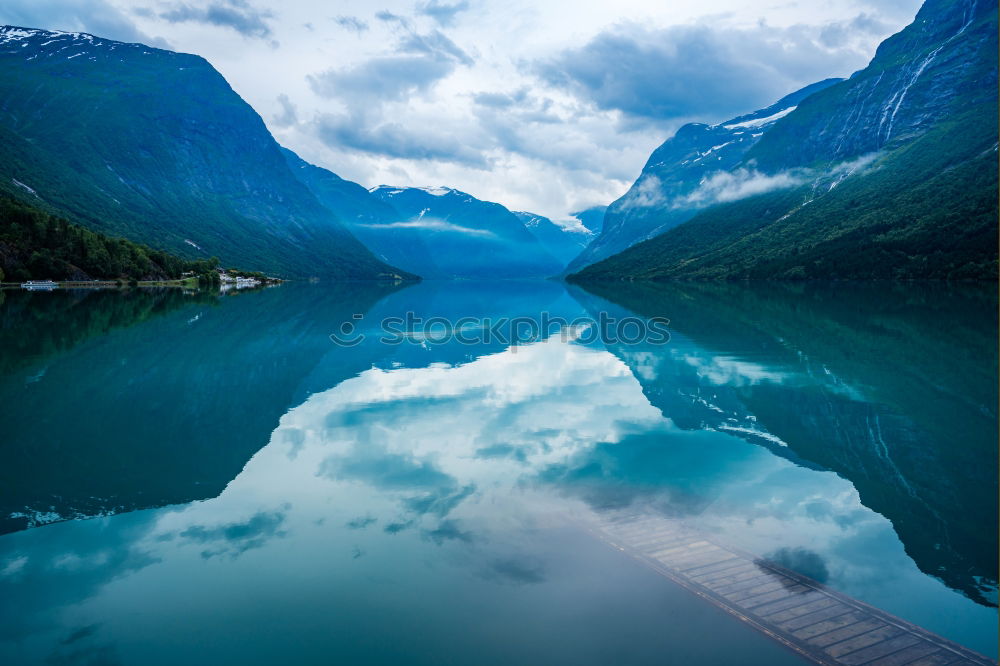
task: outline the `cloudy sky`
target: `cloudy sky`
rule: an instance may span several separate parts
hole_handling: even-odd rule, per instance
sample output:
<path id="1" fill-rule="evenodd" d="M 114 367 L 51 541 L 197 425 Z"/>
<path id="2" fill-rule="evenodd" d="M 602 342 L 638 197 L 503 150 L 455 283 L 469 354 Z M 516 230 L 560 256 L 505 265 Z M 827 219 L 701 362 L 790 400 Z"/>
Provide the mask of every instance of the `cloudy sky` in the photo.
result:
<path id="1" fill-rule="evenodd" d="M 717 122 L 767 105 L 789 92 L 822 78 L 847 75 L 867 64 L 879 42 L 911 21 L 920 0 L 615 0 L 384 0 L 206 0 L 3 0 L 0 21 L 31 27 L 91 32 L 103 36 L 204 55 L 262 116 L 277 139 L 306 159 L 366 185 L 450 185 L 479 197 L 562 220 L 571 212 L 618 198 L 637 176 L 650 152 L 686 121 Z"/>

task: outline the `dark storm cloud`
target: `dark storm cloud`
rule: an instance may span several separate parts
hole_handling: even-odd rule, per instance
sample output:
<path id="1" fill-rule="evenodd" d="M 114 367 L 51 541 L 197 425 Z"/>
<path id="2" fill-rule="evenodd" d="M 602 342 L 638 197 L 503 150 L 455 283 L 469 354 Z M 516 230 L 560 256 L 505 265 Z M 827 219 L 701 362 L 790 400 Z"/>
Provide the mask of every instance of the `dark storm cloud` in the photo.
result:
<path id="1" fill-rule="evenodd" d="M 141 32 L 126 15 L 103 0 L 5 0 L 0 5 L 0 24 L 8 24 L 52 30 L 83 31 L 102 37 L 120 41 L 142 43 L 163 48 L 169 48 L 169 44 L 161 38 L 155 38 Z"/>
<path id="2" fill-rule="evenodd" d="M 468 0 L 461 0 L 452 4 L 440 2 L 439 0 L 430 0 L 430 1 L 419 4 L 417 8 L 418 13 L 429 17 L 433 19 L 443 26 L 448 26 L 454 23 L 456 16 L 460 13 L 469 9 L 469 4 Z"/>
<path id="3" fill-rule="evenodd" d="M 170 9 L 160 12 L 159 17 L 171 23 L 196 22 L 232 29 L 246 37 L 259 38 L 269 38 L 272 32 L 267 22 L 273 16 L 271 12 L 254 9 L 246 0 L 219 0 L 202 6 L 180 3 L 172 5 Z"/>
<path id="4" fill-rule="evenodd" d="M 657 121 L 694 118 L 713 121 L 761 107 L 806 84 L 831 76 L 847 74 L 864 65 L 867 58 L 846 44 L 846 34 L 858 35 L 858 31 L 875 34 L 882 26 L 865 14 L 847 22 L 828 24 L 822 27 L 798 26 L 778 28 L 762 23 L 751 29 L 718 28 L 710 25 L 678 26 L 652 30 L 632 23 L 604 31 L 579 48 L 570 49 L 534 65 L 534 71 L 546 82 L 569 91 L 605 110 L 619 110 L 634 118 Z"/>

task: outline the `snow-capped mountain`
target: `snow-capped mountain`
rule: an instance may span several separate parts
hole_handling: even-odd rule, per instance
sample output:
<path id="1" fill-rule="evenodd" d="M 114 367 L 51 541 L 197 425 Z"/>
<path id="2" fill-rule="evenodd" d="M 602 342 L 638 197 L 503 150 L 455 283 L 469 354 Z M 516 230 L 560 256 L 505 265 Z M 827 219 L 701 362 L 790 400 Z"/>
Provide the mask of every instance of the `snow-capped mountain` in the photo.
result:
<path id="1" fill-rule="evenodd" d="M 685 125 L 653 152 L 635 183 L 625 195 L 611 204 L 604 216 L 602 233 L 567 267 L 567 272 L 573 272 L 683 223 L 704 207 L 703 203 L 689 199 L 704 179 L 712 173 L 729 170 L 738 165 L 751 147 L 782 118 L 791 113 L 802 99 L 841 80 L 828 79 L 806 87 L 787 96 L 770 106 L 715 125 L 693 123 Z"/>
<path id="2" fill-rule="evenodd" d="M 516 215 L 500 204 L 480 200 L 465 192 L 445 187 L 397 187 L 382 185 L 369 190 L 375 198 L 393 207 L 400 214 L 397 220 L 387 225 L 380 225 L 379 230 L 392 233 L 394 237 L 423 242 L 428 248 L 432 265 L 401 264 L 408 269 L 426 277 L 471 278 L 512 278 L 547 277 L 558 273 L 564 265 L 547 250 Z"/>
<path id="3" fill-rule="evenodd" d="M 869 66 L 792 104 L 712 127 L 688 127 L 654 154 L 644 174 L 628 194 L 612 206 L 605 222 L 605 235 L 587 256 L 593 260 L 607 247 L 616 249 L 637 230 L 648 239 L 579 272 L 579 280 L 662 279 L 997 279 L 997 5 L 983 0 L 926 0 L 912 24 L 883 42 Z M 675 153 L 687 136 L 714 138 L 696 155 Z M 701 171 L 698 191 L 676 186 L 693 165 L 713 165 Z M 738 131 L 755 140 L 743 149 L 733 134 Z M 753 126 L 766 118 L 768 126 Z"/>

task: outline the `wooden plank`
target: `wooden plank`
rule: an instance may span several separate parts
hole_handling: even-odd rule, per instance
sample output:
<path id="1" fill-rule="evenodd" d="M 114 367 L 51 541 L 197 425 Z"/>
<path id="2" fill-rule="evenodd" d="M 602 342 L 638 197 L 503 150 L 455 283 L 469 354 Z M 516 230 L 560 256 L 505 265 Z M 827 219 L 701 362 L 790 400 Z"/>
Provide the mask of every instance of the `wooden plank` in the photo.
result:
<path id="1" fill-rule="evenodd" d="M 622 524 L 614 524 L 605 528 L 613 534 L 624 536 L 634 536 L 654 530 L 664 530 L 675 531 L 682 529 L 680 525 L 653 520 Z"/>
<path id="2" fill-rule="evenodd" d="M 720 572 L 723 574 L 714 579 L 704 580 L 692 576 L 692 580 L 713 591 L 737 583 L 752 583 L 752 581 L 761 581 L 769 579 L 770 575 L 755 568 L 742 570 L 734 568 L 735 573 Z"/>
<path id="3" fill-rule="evenodd" d="M 687 568 L 698 568 L 732 559 L 732 554 L 717 547 L 695 547 L 680 551 L 658 552 L 650 555 L 661 562 L 668 563 L 673 567 L 678 569 Z"/>
<path id="4" fill-rule="evenodd" d="M 753 597 L 736 602 L 737 605 L 747 609 L 751 609 L 769 603 L 769 602 L 787 598 L 809 588 L 800 585 L 795 587 L 785 587 L 781 590 L 774 592 Z"/>
<path id="5" fill-rule="evenodd" d="M 861 649 L 889 639 L 903 633 L 903 629 L 893 625 L 884 625 L 880 627 L 868 632 L 829 646 L 824 650 L 833 657 L 841 657 Z"/>
<path id="6" fill-rule="evenodd" d="M 808 641 L 817 636 L 852 625 L 869 617 L 865 612 L 853 608 L 850 612 L 833 617 L 811 625 L 805 626 L 791 632 L 795 637 L 804 641 Z"/>
<path id="7" fill-rule="evenodd" d="M 754 608 L 754 613 L 761 617 L 766 618 L 772 613 L 788 609 L 792 609 L 814 602 L 823 600 L 829 598 L 824 593 L 806 588 L 807 591 L 796 593 L 788 599 L 774 602 L 760 606 Z"/>
<path id="8" fill-rule="evenodd" d="M 623 516 L 590 524 L 592 532 L 676 582 L 814 662 L 828 666 L 940 666 L 949 665 L 990 666 L 995 662 L 871 606 L 852 599 L 806 577 L 716 542 L 713 537 L 692 530 L 679 520 L 637 515 L 631 518 Z"/>
<path id="9" fill-rule="evenodd" d="M 731 601 L 736 602 L 751 598 L 766 593 L 787 589 L 788 581 L 784 581 L 768 576 L 764 580 L 742 589 L 727 592 L 716 590 L 716 593 Z"/>
<path id="10" fill-rule="evenodd" d="M 826 633 L 815 636 L 807 641 L 811 644 L 820 647 L 824 647 L 840 643 L 860 635 L 866 634 L 874 630 L 885 628 L 889 626 L 879 619 L 875 618 L 862 616 L 861 620 Z M 866 646 L 862 645 L 854 649 L 859 649 Z"/>
<path id="11" fill-rule="evenodd" d="M 673 540 L 662 550 L 682 550 L 688 548 L 692 548 L 713 546 L 717 548 L 718 546 L 699 536 L 685 536 L 684 538 Z M 638 542 L 635 547 L 643 549 L 645 544 Z"/>
<path id="12" fill-rule="evenodd" d="M 768 621 L 787 631 L 791 631 L 803 628 L 850 612 L 851 608 L 831 597 L 801 606 L 762 616 Z"/>
<path id="13" fill-rule="evenodd" d="M 701 537 L 689 533 L 685 531 L 680 531 L 672 529 L 662 529 L 658 530 L 647 530 L 641 531 L 635 534 L 615 534 L 619 538 L 628 540 L 631 546 L 640 547 L 648 543 L 653 543 L 660 540 L 672 542 L 677 542 L 682 540 Z"/>
<path id="14" fill-rule="evenodd" d="M 764 571 L 757 569 L 754 577 L 746 577 L 742 580 L 726 584 L 710 586 L 717 593 L 727 597 L 734 594 L 754 588 L 766 583 L 770 583 L 788 581 L 788 579 L 778 575 L 773 572 Z"/>
<path id="15" fill-rule="evenodd" d="M 739 558 L 738 556 L 729 552 L 720 552 L 722 553 L 705 554 L 699 558 L 692 558 L 685 562 L 678 563 L 674 561 L 674 566 L 677 570 L 686 574 L 692 572 L 701 570 L 710 565 L 719 563 Z"/>
<path id="16" fill-rule="evenodd" d="M 761 575 L 760 569 L 753 563 L 741 559 L 735 562 L 724 562 L 708 566 L 699 571 L 694 573 L 689 576 L 692 580 L 704 585 L 709 585 L 720 584 L 719 581 L 736 578 L 748 574 Z M 739 582 L 735 580 L 731 582 Z"/>
<path id="17" fill-rule="evenodd" d="M 896 637 L 846 655 L 839 660 L 848 666 L 859 666 L 879 658 L 898 652 L 902 649 L 923 643 L 927 644 L 916 636 L 910 633 L 904 633 Z"/>
<path id="18" fill-rule="evenodd" d="M 969 664 L 973 662 L 963 659 L 958 655 L 949 651 L 942 650 L 941 652 L 935 653 L 928 656 L 909 663 L 905 666 L 949 666 L 957 664 Z"/>
<path id="19" fill-rule="evenodd" d="M 630 542 L 629 546 L 645 552 L 650 552 L 684 545 L 693 541 L 689 536 L 682 538 L 657 538 L 639 542 Z"/>
<path id="20" fill-rule="evenodd" d="M 656 549 L 654 554 L 666 554 L 674 552 L 682 552 L 694 549 L 711 547 L 718 548 L 717 546 L 703 539 L 686 539 L 671 542 L 663 547 Z M 634 547 L 645 552 L 652 552 L 642 545 L 634 546 Z"/>
<path id="21" fill-rule="evenodd" d="M 661 553 L 651 554 L 650 557 L 665 564 L 678 571 L 699 569 L 710 565 L 717 564 L 732 560 L 735 556 L 730 553 L 716 549 L 699 549 L 693 552 L 681 553 Z"/>
<path id="22" fill-rule="evenodd" d="M 936 652 L 940 652 L 941 648 L 927 641 L 922 641 L 917 644 L 875 660 L 869 663 L 868 666 L 905 666 L 917 659 L 923 657 L 927 657 Z"/>

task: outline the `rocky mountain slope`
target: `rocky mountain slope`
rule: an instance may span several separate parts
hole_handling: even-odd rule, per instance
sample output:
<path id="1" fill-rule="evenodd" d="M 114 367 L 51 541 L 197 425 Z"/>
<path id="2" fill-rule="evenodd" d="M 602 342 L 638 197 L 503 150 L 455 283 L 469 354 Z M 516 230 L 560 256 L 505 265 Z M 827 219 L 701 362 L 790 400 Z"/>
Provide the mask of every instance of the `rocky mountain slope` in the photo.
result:
<path id="1" fill-rule="evenodd" d="M 839 81 L 839 79 L 829 79 L 808 86 L 787 96 L 770 106 L 715 125 L 693 123 L 685 125 L 653 152 L 636 181 L 627 193 L 609 206 L 604 216 L 600 235 L 567 268 L 567 272 L 574 272 L 685 222 L 710 203 L 697 193 L 702 182 L 713 173 L 732 169 L 742 162 L 748 151 L 782 118 L 791 113 L 804 98 Z"/>
<path id="2" fill-rule="evenodd" d="M 373 278 L 401 273 L 377 259 L 295 178 L 260 117 L 230 87 L 225 80 L 204 58 L 77 33 L 67 33 L 0 26 L 0 190 L 104 233 L 121 236 L 191 258 L 219 256 L 223 263 L 292 277 Z"/>
<path id="3" fill-rule="evenodd" d="M 401 215 L 394 207 L 375 196 L 360 184 L 347 180 L 328 170 L 307 162 L 290 150 L 281 148 L 285 158 L 295 177 L 303 183 L 322 204 L 336 215 L 339 220 L 381 260 L 394 266 L 407 267 L 425 278 L 440 274 L 425 239 L 419 235 L 400 230 L 395 224 L 401 220 Z"/>
<path id="4" fill-rule="evenodd" d="M 768 131 L 731 170 L 706 175 L 699 190 L 713 204 L 686 223 L 582 271 L 572 279 L 771 278 L 884 278 L 995 279 L 997 268 L 997 6 L 982 0 L 927 0 L 912 24 L 884 42 L 869 66 L 848 79 L 807 97 Z M 666 201 L 660 210 L 676 205 Z"/>

